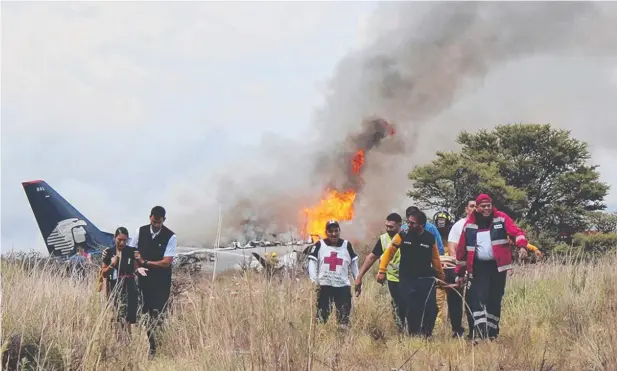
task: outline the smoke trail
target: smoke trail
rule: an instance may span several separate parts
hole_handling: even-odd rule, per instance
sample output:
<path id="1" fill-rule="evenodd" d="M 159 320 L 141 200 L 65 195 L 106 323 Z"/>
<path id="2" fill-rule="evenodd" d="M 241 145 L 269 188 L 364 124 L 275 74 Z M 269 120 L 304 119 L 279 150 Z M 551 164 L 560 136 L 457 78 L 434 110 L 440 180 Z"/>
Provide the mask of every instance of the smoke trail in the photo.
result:
<path id="1" fill-rule="evenodd" d="M 424 162 L 433 157 L 434 149 L 431 145 L 437 133 L 447 130 L 450 138 L 462 128 L 452 124 L 444 129 L 429 126 L 430 121 L 445 111 L 463 95 L 473 90 L 492 70 L 509 62 L 539 55 L 578 55 L 588 57 L 615 57 L 617 48 L 617 8 L 615 4 L 534 2 L 514 3 L 455 2 L 432 4 L 427 8 L 425 4 L 396 2 L 387 4 L 380 8 L 372 20 L 374 41 L 365 49 L 349 55 L 340 62 L 331 81 L 326 105 L 317 112 L 315 143 L 305 148 L 302 157 L 279 156 L 274 159 L 273 174 L 252 178 L 253 192 L 232 192 L 227 187 L 224 191 L 229 197 L 227 222 L 233 223 L 243 213 L 252 214 L 256 225 L 290 222 L 301 207 L 314 202 L 325 185 L 346 186 L 349 181 L 349 154 L 363 144 L 367 148 L 364 178 L 365 183 L 359 198 L 353 227 L 348 232 L 349 237 L 363 238 L 371 235 L 387 213 L 401 204 L 408 185 L 407 174 L 412 165 Z M 377 116 L 394 123 L 398 133 L 393 137 L 374 141 L 375 132 L 366 122 L 367 117 Z M 297 178 L 297 184 L 281 186 L 281 178 Z M 303 148 L 299 143 L 295 148 Z"/>
<path id="2" fill-rule="evenodd" d="M 389 137 L 395 135 L 395 129 L 388 121 L 377 117 L 368 117 L 357 125 L 356 131 L 347 134 L 341 142 L 336 143 L 337 148 L 317 154 L 319 157 L 315 163 L 313 174 L 314 178 L 328 180 L 327 187 L 341 191 L 352 189 L 359 192 L 364 184 L 362 177 L 366 160 L 365 156 L 373 150 L 379 148 L 384 140 L 388 139 L 388 144 L 397 143 L 395 139 L 391 141 Z"/>

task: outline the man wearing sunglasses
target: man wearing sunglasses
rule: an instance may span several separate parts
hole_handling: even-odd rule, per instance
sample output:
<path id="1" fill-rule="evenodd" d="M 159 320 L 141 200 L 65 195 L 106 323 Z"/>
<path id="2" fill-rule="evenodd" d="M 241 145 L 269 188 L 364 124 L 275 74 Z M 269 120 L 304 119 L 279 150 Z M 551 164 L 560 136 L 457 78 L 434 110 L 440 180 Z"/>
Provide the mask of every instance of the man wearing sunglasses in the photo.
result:
<path id="1" fill-rule="evenodd" d="M 404 321 L 409 335 L 431 337 L 437 315 L 436 289 L 445 278 L 439 255 L 435 236 L 425 229 L 427 221 L 426 214 L 419 210 L 413 210 L 408 217 L 408 232 L 401 232 L 394 237 L 384 252 L 380 264 L 377 281 L 382 284 L 386 278 L 387 267 L 396 252 L 400 250 L 399 292 L 404 308 Z"/>
<path id="2" fill-rule="evenodd" d="M 428 221 L 425 222 L 424 229 L 435 237 L 438 249 L 440 255 L 444 255 L 444 248 L 442 239 L 440 233 L 435 225 Z M 417 206 L 411 206 L 406 209 L 406 217 L 408 221 L 410 216 L 410 215 L 417 212 L 421 211 Z M 407 231 L 410 226 L 406 223 L 401 226 L 401 231 Z"/>

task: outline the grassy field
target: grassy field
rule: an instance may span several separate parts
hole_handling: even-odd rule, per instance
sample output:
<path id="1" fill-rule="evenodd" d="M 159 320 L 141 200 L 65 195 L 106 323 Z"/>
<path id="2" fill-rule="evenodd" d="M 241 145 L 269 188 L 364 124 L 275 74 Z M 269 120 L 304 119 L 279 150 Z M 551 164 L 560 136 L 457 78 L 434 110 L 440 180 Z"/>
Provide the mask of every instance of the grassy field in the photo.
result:
<path id="1" fill-rule="evenodd" d="M 451 340 L 449 328 L 439 323 L 433 340 L 425 341 L 397 336 L 393 322 L 387 288 L 376 283 L 373 274 L 366 276 L 362 297 L 354 298 L 351 329 L 345 333 L 336 329 L 334 318 L 326 325 L 316 326 L 312 319 L 314 312 L 314 297 L 307 277 L 267 280 L 257 274 L 225 273 L 212 283 L 209 276 L 194 280 L 178 277 L 183 292 L 176 297 L 159 354 L 154 360 L 148 361 L 146 332 L 134 327 L 132 343 L 117 342 L 110 312 L 101 293 L 96 291 L 96 274 L 84 280 L 60 277 L 57 267 L 29 269 L 18 263 L 3 260 L 1 264 L 2 284 L 2 331 L 3 369 L 14 369 L 18 358 L 24 359 L 22 369 L 69 370 L 325 370 L 617 370 L 617 256 L 613 254 L 597 261 L 577 264 L 552 261 L 518 268 L 509 279 L 503 305 L 501 338 L 495 342 L 474 345 L 464 340 Z"/>

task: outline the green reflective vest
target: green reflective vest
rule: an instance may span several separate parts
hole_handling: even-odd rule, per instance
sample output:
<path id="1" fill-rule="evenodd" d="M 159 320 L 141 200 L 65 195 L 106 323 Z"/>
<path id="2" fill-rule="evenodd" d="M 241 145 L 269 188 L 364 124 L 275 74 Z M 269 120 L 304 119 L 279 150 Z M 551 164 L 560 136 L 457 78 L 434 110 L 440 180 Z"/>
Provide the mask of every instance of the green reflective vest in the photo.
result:
<path id="1" fill-rule="evenodd" d="M 386 275 L 387 280 L 394 282 L 399 282 L 399 273 L 400 253 L 400 249 L 396 249 L 396 251 L 394 255 L 390 261 L 387 268 Z M 380 237 L 382 248 L 384 254 L 392 239 L 388 233 L 383 233 Z M 383 253 L 381 257 L 383 259 Z"/>

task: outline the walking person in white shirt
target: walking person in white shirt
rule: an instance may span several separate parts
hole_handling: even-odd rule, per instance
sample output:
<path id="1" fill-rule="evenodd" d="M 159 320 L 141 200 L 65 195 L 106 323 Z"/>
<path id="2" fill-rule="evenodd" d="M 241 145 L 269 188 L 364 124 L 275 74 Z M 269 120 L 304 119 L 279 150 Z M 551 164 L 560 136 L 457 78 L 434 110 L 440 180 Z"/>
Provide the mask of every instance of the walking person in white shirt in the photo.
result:
<path id="1" fill-rule="evenodd" d="M 332 302 L 334 302 L 336 309 L 337 323 L 343 327 L 348 327 L 352 303 L 351 283 L 349 277 L 350 272 L 355 280 L 359 274 L 358 258 L 350 242 L 340 238 L 340 226 L 336 220 L 331 220 L 326 223 L 325 229 L 327 238 L 319 240 L 312 248 L 309 254 L 309 275 L 312 282 L 317 285 L 317 316 L 319 321 L 327 322 L 331 309 Z"/>
<path id="2" fill-rule="evenodd" d="M 148 275 L 144 277 L 139 277 L 139 286 L 141 290 L 143 301 L 142 314 L 149 314 L 148 333 L 150 348 L 150 357 L 154 356 L 156 349 L 156 331 L 161 324 L 166 310 L 171 290 L 172 278 L 172 265 L 173 259 L 176 255 L 177 241 L 175 233 L 164 225 L 166 212 L 162 206 L 155 206 L 150 212 L 150 223 L 141 227 L 137 230 L 136 238 L 131 239 L 128 245 L 136 249 L 136 258 L 140 266 L 148 269 Z"/>
<path id="3" fill-rule="evenodd" d="M 447 244 L 448 254 L 451 256 L 456 256 L 456 248 L 458 244 L 465 222 L 468 217 L 476 208 L 476 202 L 475 198 L 471 198 L 467 200 L 467 204 L 465 208 L 465 216 L 457 221 L 452 227 L 449 232 Z"/>
<path id="4" fill-rule="evenodd" d="M 464 291 L 463 287 L 453 287 L 447 290 L 447 301 L 449 310 L 450 320 L 453 332 L 453 337 L 460 337 L 464 335 L 463 320 L 463 299 Z M 466 221 L 468 216 L 476 210 L 476 200 L 473 198 L 468 200 L 465 209 L 465 216 L 455 223 L 450 230 L 447 243 L 448 256 L 456 257 L 456 250 Z M 472 337 L 473 321 L 473 317 L 466 304 L 464 308 L 467 318 L 469 329 L 469 336 Z M 453 270 L 446 270 L 446 283 L 453 284 L 457 281 Z"/>

